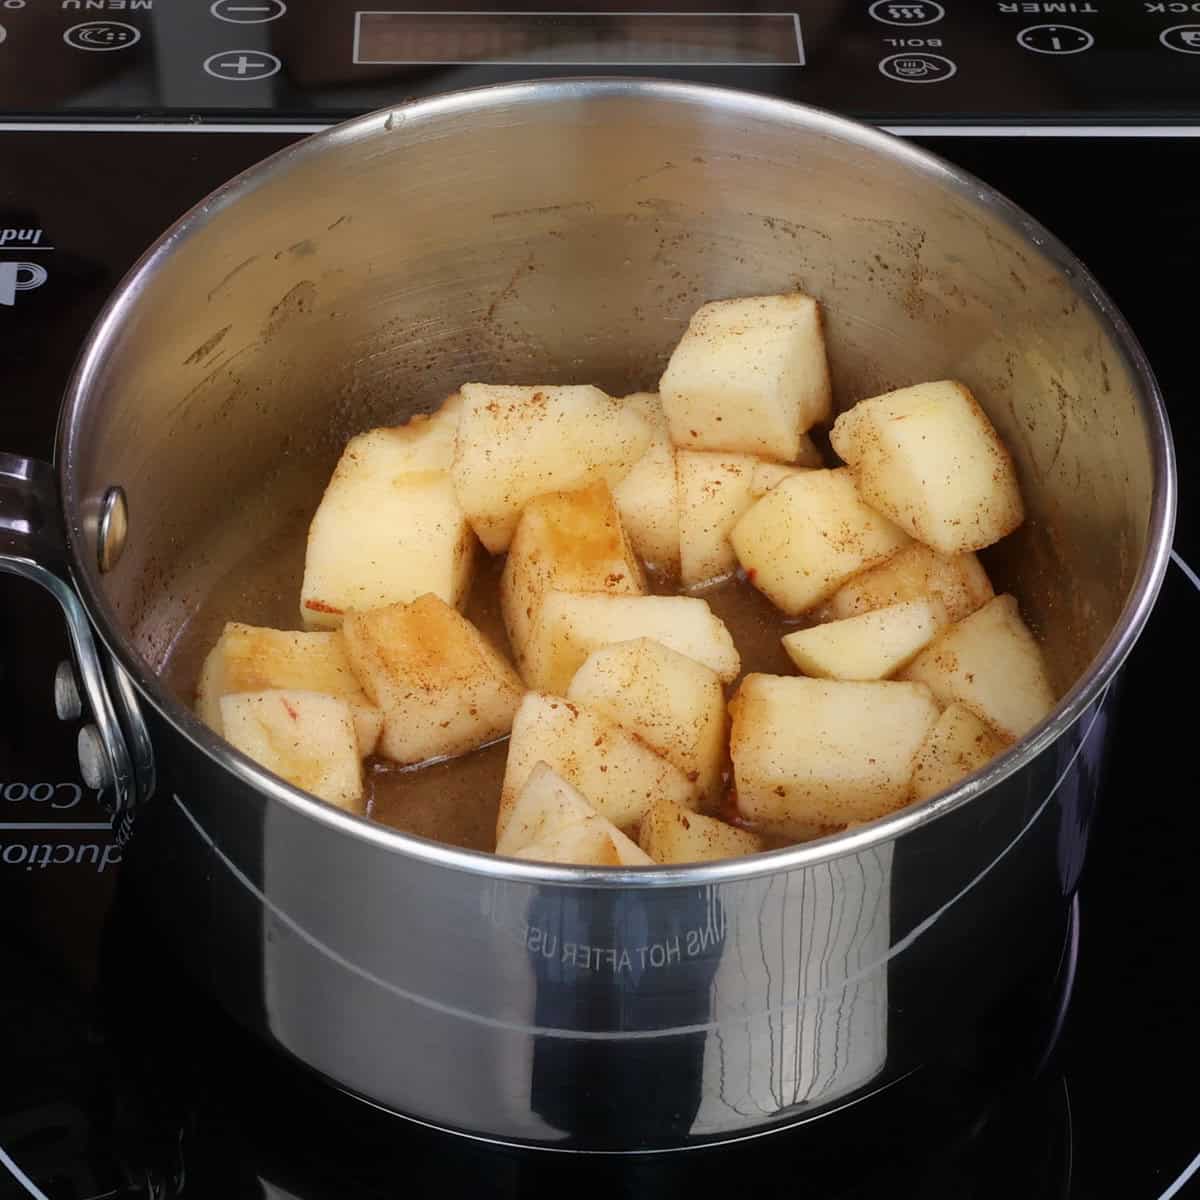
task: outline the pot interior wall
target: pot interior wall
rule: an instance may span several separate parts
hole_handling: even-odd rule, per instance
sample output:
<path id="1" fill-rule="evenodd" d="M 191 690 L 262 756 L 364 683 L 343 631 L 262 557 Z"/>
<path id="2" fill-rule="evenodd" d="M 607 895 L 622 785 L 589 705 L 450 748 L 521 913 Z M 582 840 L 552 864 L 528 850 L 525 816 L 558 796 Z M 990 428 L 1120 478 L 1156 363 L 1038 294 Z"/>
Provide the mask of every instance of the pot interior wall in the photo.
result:
<path id="1" fill-rule="evenodd" d="M 1015 591 L 1043 640 L 1063 690 L 1088 664 L 1120 615 L 1143 555 L 1153 487 L 1151 457 L 1134 378 L 1098 310 L 1024 233 L 937 167 L 914 169 L 912 155 L 799 125 L 738 98 L 704 106 L 680 93 L 654 98 L 608 90 L 542 104 L 531 89 L 497 100 L 463 96 L 374 117 L 283 156 L 259 179 L 203 205 L 155 256 L 93 376 L 94 401 L 80 419 L 71 508 L 84 512 L 109 483 L 123 484 L 130 500 L 130 545 L 117 570 L 104 579 L 109 598 L 146 658 L 161 668 L 188 622 L 220 585 L 239 619 L 255 620 L 297 593 L 303 532 L 343 440 L 355 431 L 432 407 L 461 381 L 593 382 L 616 394 L 653 386 L 691 311 L 710 298 L 801 288 L 823 301 L 839 406 L 892 387 L 949 375 L 971 385 L 1016 456 L 1031 519 L 989 563 L 998 585 Z"/>

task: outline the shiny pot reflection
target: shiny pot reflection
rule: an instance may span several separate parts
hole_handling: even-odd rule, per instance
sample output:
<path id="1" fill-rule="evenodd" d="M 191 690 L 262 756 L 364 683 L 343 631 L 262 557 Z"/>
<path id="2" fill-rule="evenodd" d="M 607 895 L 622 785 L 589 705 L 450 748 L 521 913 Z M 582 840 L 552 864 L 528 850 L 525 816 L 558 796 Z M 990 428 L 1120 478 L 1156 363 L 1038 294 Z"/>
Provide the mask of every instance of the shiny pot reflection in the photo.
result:
<path id="1" fill-rule="evenodd" d="M 1119 315 L 1068 251 L 982 184 L 887 136 L 817 111 L 735 92 L 635 81 L 555 81 L 452 95 L 365 117 L 298 145 L 241 176 L 183 218 L 133 270 L 92 332 L 64 406 L 59 467 L 66 545 L 53 539 L 59 504 L 47 471 L 6 461 L 4 568 L 40 576 L 63 602 L 83 666 L 96 660 L 83 610 L 102 636 L 108 669 L 83 680 L 115 799 L 137 814 L 132 859 L 152 909 L 201 983 L 249 1028 L 346 1089 L 402 1114 L 479 1136 L 566 1149 L 672 1148 L 764 1131 L 821 1116 L 897 1085 L 931 1063 L 982 1055 L 991 1018 L 1017 979 L 1058 963 L 1098 779 L 1111 682 L 1148 616 L 1167 560 L 1175 497 L 1169 434 L 1151 373 Z M 315 503 L 345 434 L 432 405 L 463 378 L 593 382 L 617 394 L 652 383 L 691 311 L 705 298 L 799 287 L 824 301 L 839 405 L 917 378 L 959 377 L 974 389 L 1016 457 L 1031 518 L 988 567 L 1038 627 L 1065 697 L 1047 723 L 951 794 L 837 838 L 704 868 L 619 872 L 517 863 L 425 842 L 339 812 L 292 789 L 212 738 L 157 676 L 204 597 Z M 121 560 L 102 576 L 97 563 L 97 507 L 110 485 L 125 488 L 130 526 Z"/>

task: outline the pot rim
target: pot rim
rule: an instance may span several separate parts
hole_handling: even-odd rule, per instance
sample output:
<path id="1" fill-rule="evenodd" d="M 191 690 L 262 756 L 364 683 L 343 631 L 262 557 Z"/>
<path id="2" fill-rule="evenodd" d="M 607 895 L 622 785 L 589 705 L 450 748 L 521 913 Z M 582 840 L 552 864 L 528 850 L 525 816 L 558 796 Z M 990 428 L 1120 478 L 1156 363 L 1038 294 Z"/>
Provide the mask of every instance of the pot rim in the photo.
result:
<path id="1" fill-rule="evenodd" d="M 1176 463 L 1164 402 L 1146 355 L 1124 317 L 1088 270 L 1065 245 L 996 189 L 935 155 L 869 125 L 818 108 L 735 89 L 662 80 L 586 77 L 494 85 L 415 100 L 343 122 L 279 151 L 226 182 L 180 218 L 149 247 L 121 281 L 90 330 L 66 390 L 59 421 L 57 463 L 73 577 L 103 642 L 131 677 L 141 695 L 171 728 L 244 784 L 336 832 L 437 866 L 519 883 L 600 887 L 708 885 L 815 865 L 889 842 L 958 808 L 1025 767 L 1071 727 L 1111 682 L 1148 620 L 1169 563 L 1177 499 Z M 117 615 L 104 594 L 97 565 L 89 554 L 75 469 L 81 456 L 76 415 L 85 408 L 92 384 L 127 313 L 137 304 L 144 281 L 177 246 L 204 228 L 213 214 L 330 146 L 383 137 L 418 136 L 422 123 L 502 106 L 519 107 L 563 100 L 600 102 L 610 98 L 651 100 L 686 106 L 717 106 L 732 115 L 796 125 L 889 157 L 952 190 L 999 219 L 1034 246 L 1096 314 L 1136 382 L 1153 461 L 1154 479 L 1146 550 L 1130 595 L 1116 624 L 1089 667 L 1045 720 L 1015 745 L 947 793 L 848 831 L 775 851 L 687 867 L 593 868 L 541 864 L 455 847 L 410 834 L 346 812 L 288 784 L 224 742 L 175 697 L 122 632 Z"/>

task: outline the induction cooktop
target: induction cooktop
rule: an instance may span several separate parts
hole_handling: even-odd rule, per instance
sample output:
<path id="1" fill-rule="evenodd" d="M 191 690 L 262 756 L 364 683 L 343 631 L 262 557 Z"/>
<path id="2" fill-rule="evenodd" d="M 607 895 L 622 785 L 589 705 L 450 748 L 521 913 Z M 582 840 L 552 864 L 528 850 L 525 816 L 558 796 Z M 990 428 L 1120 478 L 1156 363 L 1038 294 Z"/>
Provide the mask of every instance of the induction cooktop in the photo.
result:
<path id="1" fill-rule="evenodd" d="M 62 389 L 86 329 L 123 273 L 161 229 L 220 182 L 282 146 L 343 117 L 457 87 L 568 74 L 649 75 L 717 83 L 828 106 L 918 140 L 1000 188 L 1061 236 L 1092 268 L 1143 340 L 1166 396 L 1182 471 L 1175 563 L 1147 632 L 1129 663 L 1100 809 L 1052 1007 L 1038 1015 L 1036 1044 L 1006 1079 L 969 1081 L 941 1098 L 937 1125 L 916 1129 L 898 1110 L 871 1129 L 813 1129 L 686 1155 L 584 1161 L 490 1146 L 424 1130 L 347 1097 L 248 1039 L 185 980 L 186 948 L 156 943 L 122 874 L 123 850 L 75 762 L 76 725 L 56 719 L 51 680 L 68 647 L 56 609 L 32 584 L 0 576 L 0 1196 L 93 1200 L 121 1197 L 375 1197 L 403 1192 L 514 1196 L 604 1192 L 624 1196 L 708 1195 L 750 1186 L 759 1194 L 846 1197 L 1115 1197 L 1156 1200 L 1191 1192 L 1200 1163 L 1200 1127 L 1189 1094 L 1200 1060 L 1191 962 L 1200 897 L 1194 863 L 1200 820 L 1189 714 L 1182 702 L 1200 601 L 1195 495 L 1188 466 L 1200 451 L 1194 404 L 1195 342 L 1191 281 L 1200 271 L 1200 222 L 1191 181 L 1200 165 L 1200 5 L 1177 3 L 815 2 L 795 6 L 657 4 L 653 10 L 367 10 L 335 0 L 0 0 L 0 448 L 48 458 Z"/>

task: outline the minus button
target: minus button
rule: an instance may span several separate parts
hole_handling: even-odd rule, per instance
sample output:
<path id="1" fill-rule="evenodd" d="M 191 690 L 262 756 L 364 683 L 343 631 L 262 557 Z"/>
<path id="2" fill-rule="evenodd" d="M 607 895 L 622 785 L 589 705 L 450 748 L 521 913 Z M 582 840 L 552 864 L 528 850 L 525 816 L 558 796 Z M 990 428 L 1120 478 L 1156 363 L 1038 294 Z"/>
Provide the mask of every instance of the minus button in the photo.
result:
<path id="1" fill-rule="evenodd" d="M 253 4 L 243 3 L 232 3 L 228 0 L 214 0 L 210 7 L 211 14 L 218 19 L 231 23 L 246 24 L 265 23 L 277 19 L 286 13 L 287 7 L 283 0 L 266 0 L 262 3 Z"/>

